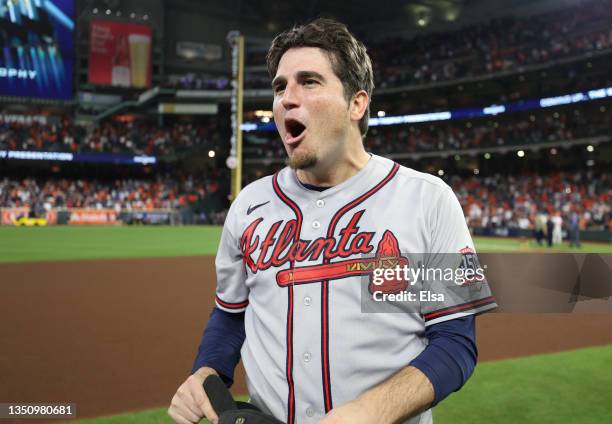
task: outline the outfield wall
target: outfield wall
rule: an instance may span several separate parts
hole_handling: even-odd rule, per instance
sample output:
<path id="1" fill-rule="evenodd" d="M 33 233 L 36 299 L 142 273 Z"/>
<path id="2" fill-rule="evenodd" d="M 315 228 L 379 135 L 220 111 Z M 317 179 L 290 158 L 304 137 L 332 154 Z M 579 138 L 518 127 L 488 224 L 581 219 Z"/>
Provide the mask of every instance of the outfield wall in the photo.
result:
<path id="1" fill-rule="evenodd" d="M 534 238 L 534 229 L 525 229 L 501 227 L 493 228 L 477 227 L 471 229 L 473 234 L 477 236 L 483 236 L 521 238 Z M 580 240 L 583 241 L 606 242 L 612 242 L 612 232 L 608 230 L 580 230 Z M 566 231 L 563 231 L 563 239 L 566 240 L 568 236 Z"/>
<path id="2" fill-rule="evenodd" d="M 170 225 L 193 224 L 195 215 L 192 211 L 181 211 L 173 209 L 158 209 L 131 211 L 119 211 L 111 209 L 76 208 L 65 208 L 61 209 L 53 209 L 47 212 L 46 216 L 48 225 L 106 225 L 137 224 Z M 471 229 L 474 235 L 479 236 L 507 237 L 516 238 L 533 238 L 533 229 L 508 228 L 504 227 L 492 228 L 476 227 Z M 15 221 L 21 216 L 28 216 L 30 207 L 20 207 L 18 208 L 0 208 L 1 225 L 15 225 Z M 580 237 L 581 241 L 612 242 L 612 232 L 607 230 L 580 230 Z M 564 238 L 568 236 L 564 232 Z"/>
<path id="3" fill-rule="evenodd" d="M 131 211 L 119 211 L 112 209 L 78 208 L 63 208 L 61 209 L 52 209 L 46 212 L 45 217 L 47 221 L 45 225 L 110 225 L 133 224 L 150 224 L 175 225 L 180 224 L 186 221 L 184 213 L 173 209 L 158 209 Z M 30 207 L 21 207 L 17 208 L 0 208 L 1 225 L 20 225 L 19 219 L 22 217 L 28 217 L 30 212 Z"/>

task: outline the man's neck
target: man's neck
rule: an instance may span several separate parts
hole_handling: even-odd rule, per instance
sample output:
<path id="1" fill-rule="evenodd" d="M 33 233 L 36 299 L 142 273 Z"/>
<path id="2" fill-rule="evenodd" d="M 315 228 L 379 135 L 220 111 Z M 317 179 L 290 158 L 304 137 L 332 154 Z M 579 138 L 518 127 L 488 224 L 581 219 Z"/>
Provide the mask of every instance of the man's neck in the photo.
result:
<path id="1" fill-rule="evenodd" d="M 296 171 L 298 179 L 303 183 L 320 187 L 333 187 L 347 180 L 360 171 L 368 162 L 371 156 L 362 148 L 353 153 L 349 153 L 339 161 L 335 162 L 326 167 L 323 163 L 308 169 L 300 169 Z"/>

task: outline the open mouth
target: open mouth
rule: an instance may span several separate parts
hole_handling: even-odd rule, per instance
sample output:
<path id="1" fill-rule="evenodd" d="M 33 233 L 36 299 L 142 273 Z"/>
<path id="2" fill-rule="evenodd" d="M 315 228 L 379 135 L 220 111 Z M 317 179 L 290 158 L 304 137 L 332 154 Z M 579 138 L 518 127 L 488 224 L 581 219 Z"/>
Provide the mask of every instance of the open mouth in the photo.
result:
<path id="1" fill-rule="evenodd" d="M 289 144 L 293 144 L 298 142 L 302 139 L 305 134 L 306 130 L 306 126 L 297 120 L 293 119 L 286 119 L 285 122 L 285 127 L 287 136 L 286 141 Z"/>

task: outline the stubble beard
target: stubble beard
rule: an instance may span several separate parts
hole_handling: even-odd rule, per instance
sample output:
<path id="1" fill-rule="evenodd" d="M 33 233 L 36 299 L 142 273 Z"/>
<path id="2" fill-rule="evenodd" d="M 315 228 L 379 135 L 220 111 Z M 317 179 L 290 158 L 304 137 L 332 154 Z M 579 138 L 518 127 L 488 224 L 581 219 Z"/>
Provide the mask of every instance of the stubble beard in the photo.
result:
<path id="1" fill-rule="evenodd" d="M 289 167 L 295 170 L 300 170 L 307 169 L 313 167 L 317 164 L 318 160 L 316 153 L 312 152 L 306 152 L 302 154 L 294 154 L 286 159 L 286 163 Z"/>

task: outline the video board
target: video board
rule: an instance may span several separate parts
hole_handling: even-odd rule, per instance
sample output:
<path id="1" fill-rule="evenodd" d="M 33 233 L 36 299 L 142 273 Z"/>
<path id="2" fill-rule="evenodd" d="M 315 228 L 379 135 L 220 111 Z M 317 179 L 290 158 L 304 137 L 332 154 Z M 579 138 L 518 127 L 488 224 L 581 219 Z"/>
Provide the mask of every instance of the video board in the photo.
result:
<path id="1" fill-rule="evenodd" d="M 2 49 L 0 56 L 0 95 L 63 100 L 73 99 L 74 29 L 74 0 L 0 0 L 0 37 Z"/>

